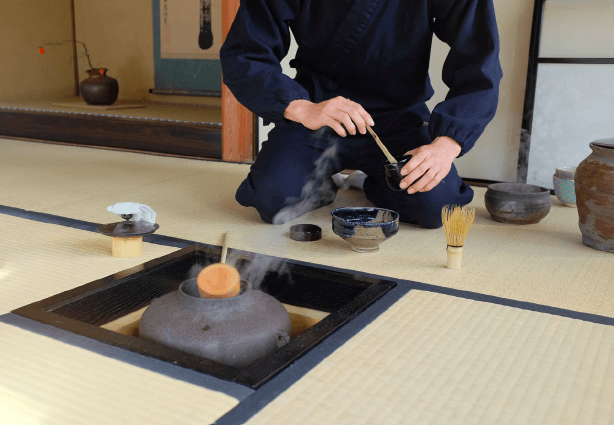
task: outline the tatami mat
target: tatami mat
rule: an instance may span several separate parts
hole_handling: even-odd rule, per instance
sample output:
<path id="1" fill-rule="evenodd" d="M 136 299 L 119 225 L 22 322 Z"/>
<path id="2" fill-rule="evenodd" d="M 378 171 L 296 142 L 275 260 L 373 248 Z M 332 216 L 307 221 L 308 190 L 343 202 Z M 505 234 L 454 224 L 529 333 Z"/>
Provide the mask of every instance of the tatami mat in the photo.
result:
<path id="1" fill-rule="evenodd" d="M 164 425 L 175 424 L 196 425 L 209 424 L 238 404 L 237 400 L 225 394 L 169 377 L 46 337 L 38 336 L 16 327 L 0 323 L 0 339 L 2 347 L 0 351 L 0 424 L 84 425 L 155 424 Z"/>
<path id="2" fill-rule="evenodd" d="M 491 221 L 483 205 L 484 189 L 475 188 L 476 220 L 466 241 L 462 271 L 446 270 L 445 238 L 442 230 L 427 230 L 403 224 L 398 234 L 373 254 L 354 253 L 330 228 L 330 212 L 334 207 L 369 205 L 361 191 L 342 190 L 333 204 L 279 227 L 262 223 L 254 210 L 238 206 L 233 194 L 250 166 L 0 139 L 0 205 L 96 223 L 118 221 L 105 207 L 119 201 L 137 201 L 151 206 L 158 214 L 159 234 L 220 246 L 224 231 L 232 231 L 232 248 L 551 306 L 614 317 L 613 255 L 582 246 L 575 209 L 562 206 L 554 197 L 551 213 L 539 224 L 524 226 L 507 225 Z M 251 419 L 250 424 L 407 424 L 546 424 L 613 424 L 614 394 L 613 327 L 440 294 L 413 290 Z M 45 337 L 0 322 L 0 418 L 9 418 L 12 423 L 72 424 L 209 423 L 238 404 L 234 398 Z M 172 252 L 177 249 L 145 242 L 142 257 L 118 260 L 110 255 L 110 239 L 97 233 L 0 214 L 0 314 Z M 289 240 L 288 229 L 294 223 L 314 223 L 323 228 L 322 241 L 303 243 Z"/>
<path id="3" fill-rule="evenodd" d="M 358 254 L 331 231 L 330 212 L 334 207 L 370 205 L 361 191 L 341 190 L 334 203 L 281 226 L 263 224 L 254 209 L 241 207 L 234 199 L 235 190 L 248 172 L 249 165 L 203 161 L 0 139 L 2 154 L 0 158 L 1 204 L 98 223 L 115 222 L 116 216 L 106 211 L 107 206 L 120 201 L 135 201 L 150 205 L 158 214 L 159 234 L 219 245 L 226 229 L 233 233 L 231 247 L 254 252 L 448 287 L 590 313 L 614 317 L 614 256 L 582 245 L 576 209 L 563 206 L 553 196 L 551 213 L 538 224 L 522 226 L 498 223 L 491 220 L 484 206 L 484 188 L 475 188 L 476 219 L 466 240 L 462 270 L 454 271 L 446 269 L 446 243 L 442 229 L 427 230 L 402 223 L 399 233 L 381 246 L 377 254 Z M 321 241 L 306 243 L 289 240 L 288 229 L 294 223 L 314 223 L 324 229 Z"/>
<path id="4" fill-rule="evenodd" d="M 84 424 L 209 424 L 238 404 L 238 400 L 224 394 L 163 375 L 8 325 L 0 322 L 0 424 Z M 101 234 L 0 214 L 0 315 L 20 307 L 173 252 L 176 248 L 153 244 L 144 243 L 143 256 L 136 258 L 115 258 L 111 256 L 110 238 Z"/>
<path id="5" fill-rule="evenodd" d="M 614 327 L 434 293 L 413 290 L 246 423 L 250 425 L 323 424 L 345 425 L 469 424 L 558 424 L 614 424 Z"/>
<path id="6" fill-rule="evenodd" d="M 221 108 L 217 106 L 207 105 L 142 102 L 138 103 L 119 100 L 106 110 L 105 107 L 87 105 L 80 97 L 60 100 L 51 101 L 35 100 L 14 101 L 10 102 L 4 101 L 0 102 L 0 109 L 34 112 L 49 112 L 75 114 L 103 115 L 126 118 L 183 121 L 201 123 L 209 123 L 221 126 Z"/>
<path id="7" fill-rule="evenodd" d="M 126 269 L 137 266 L 145 262 L 173 252 L 176 248 L 143 242 L 143 256 L 135 258 L 116 258 L 111 255 L 111 239 L 101 234 L 50 224 L 0 214 L 0 314 L 5 314 L 15 309 Z"/>

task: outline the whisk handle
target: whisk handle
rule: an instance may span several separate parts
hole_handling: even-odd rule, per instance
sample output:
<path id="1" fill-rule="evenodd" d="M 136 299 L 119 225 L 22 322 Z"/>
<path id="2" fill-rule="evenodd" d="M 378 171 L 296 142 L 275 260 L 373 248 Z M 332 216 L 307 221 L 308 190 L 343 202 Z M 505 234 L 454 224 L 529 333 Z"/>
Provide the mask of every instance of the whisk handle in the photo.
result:
<path id="1" fill-rule="evenodd" d="M 447 268 L 455 270 L 461 269 L 462 262 L 462 258 L 463 246 L 459 247 L 447 246 Z"/>

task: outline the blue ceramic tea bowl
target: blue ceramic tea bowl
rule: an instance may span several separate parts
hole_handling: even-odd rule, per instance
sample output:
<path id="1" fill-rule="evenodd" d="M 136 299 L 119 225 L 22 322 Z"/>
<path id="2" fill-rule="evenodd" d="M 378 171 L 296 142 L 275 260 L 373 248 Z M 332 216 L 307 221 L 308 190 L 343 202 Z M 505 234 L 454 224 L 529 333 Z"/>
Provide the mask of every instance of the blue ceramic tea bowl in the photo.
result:
<path id="1" fill-rule="evenodd" d="M 348 207 L 335 209 L 331 212 L 332 218 L 332 226 L 333 232 L 349 243 L 352 250 L 359 252 L 375 252 L 379 250 L 379 244 L 393 236 L 398 232 L 399 224 L 399 214 L 394 211 L 386 209 L 371 207 Z"/>

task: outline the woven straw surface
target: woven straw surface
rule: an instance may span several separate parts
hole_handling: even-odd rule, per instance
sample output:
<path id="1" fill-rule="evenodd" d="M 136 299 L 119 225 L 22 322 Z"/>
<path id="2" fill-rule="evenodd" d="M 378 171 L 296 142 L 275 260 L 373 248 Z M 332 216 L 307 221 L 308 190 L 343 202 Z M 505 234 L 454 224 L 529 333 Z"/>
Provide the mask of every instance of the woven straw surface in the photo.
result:
<path id="1" fill-rule="evenodd" d="M 614 327 L 422 291 L 411 291 L 407 295 L 248 421 L 248 425 L 274 425 L 297 424 L 305 425 L 412 424 L 494 424 L 498 425 L 519 424 L 614 424 Z"/>
<path id="2" fill-rule="evenodd" d="M 59 111 L 65 108 L 73 108 L 93 110 L 100 111 L 104 110 L 127 109 L 138 109 L 147 107 L 141 104 L 122 104 L 118 103 L 111 105 L 90 105 L 84 102 L 80 101 L 81 102 L 60 102 L 51 104 L 52 107 L 60 107 Z"/>
<path id="3" fill-rule="evenodd" d="M 55 102 L 51 101 L 42 101 L 0 102 L 0 108 L 61 113 L 94 114 L 99 114 L 140 119 L 172 120 L 221 124 L 221 107 L 187 104 L 151 103 L 147 102 L 139 103 L 118 100 L 115 104 L 107 106 L 88 105 L 80 98 L 72 98 L 71 100 Z"/>
<path id="4" fill-rule="evenodd" d="M 446 240 L 442 229 L 428 230 L 401 223 L 399 233 L 381 245 L 378 253 L 360 254 L 350 250 L 349 245 L 331 231 L 330 211 L 336 207 L 370 205 L 363 192 L 352 189 L 340 191 L 334 203 L 280 226 L 272 226 L 261 222 L 256 210 L 238 205 L 234 198 L 235 190 L 248 173 L 249 165 L 203 161 L 0 139 L 0 176 L 2 194 L 0 204 L 98 223 L 114 222 L 118 217 L 106 210 L 107 206 L 120 201 L 134 201 L 149 205 L 157 212 L 158 233 L 221 246 L 224 231 L 232 231 L 232 248 L 453 288 L 614 317 L 614 287 L 611 283 L 614 272 L 613 255 L 582 245 L 576 209 L 563 206 L 553 195 L 551 212 L 540 223 L 526 226 L 498 223 L 491 220 L 484 206 L 484 188 L 476 188 L 472 204 L 476 209 L 476 218 L 466 239 L 461 270 L 453 271 L 446 268 Z M 297 242 L 288 238 L 289 226 L 299 223 L 319 224 L 323 231 L 322 240 L 314 242 Z"/>
<path id="5" fill-rule="evenodd" d="M 614 317 L 614 256 L 582 246 L 576 210 L 562 205 L 553 196 L 551 213 L 539 224 L 520 226 L 492 222 L 484 206 L 484 189 L 478 187 L 472 204 L 478 212 L 465 244 L 462 270 L 446 270 L 445 237 L 442 230 L 427 230 L 402 223 L 399 233 L 373 254 L 358 254 L 330 230 L 330 212 L 334 207 L 370 205 L 360 190 L 342 190 L 333 204 L 277 227 L 262 223 L 254 209 L 238 206 L 233 195 L 250 166 L 0 139 L 0 204 L 97 223 L 109 223 L 119 219 L 105 208 L 118 201 L 134 201 L 149 205 L 157 212 L 158 233 L 220 246 L 225 230 L 232 233 L 231 247 L 254 252 L 596 314 Z M 411 292 L 257 415 L 252 423 L 376 423 L 485 423 L 612 423 L 611 414 L 613 404 L 612 328 L 554 316 L 417 291 Z M 0 418 L 13 418 L 12 423 L 78 424 L 83 423 L 207 423 L 235 406 L 236 400 L 0 323 L 0 366 Z M 0 214 L 0 314 L 174 251 L 168 247 L 144 243 L 142 258 L 117 259 L 110 256 L 110 240 L 102 235 Z M 322 240 L 308 243 L 292 241 L 288 236 L 289 226 L 298 223 L 318 224 L 323 230 Z"/>
<path id="6" fill-rule="evenodd" d="M 100 234 L 67 227 L 33 221 L 6 215 L 0 214 L 0 231 L 2 235 L 0 246 L 0 314 L 5 314 L 15 309 L 112 274 L 141 264 L 145 262 L 173 252 L 176 248 L 143 242 L 143 255 L 135 258 L 116 258 L 111 255 L 111 238 Z"/>
<path id="7" fill-rule="evenodd" d="M 60 425 L 85 424 L 209 424 L 236 405 L 238 401 L 232 397 L 153 372 L 5 324 L 0 323 L 0 424 L 56 424 Z M 142 256 L 137 258 L 115 258 L 111 256 L 110 238 L 99 234 L 0 214 L 0 229 L 2 236 L 0 247 L 0 314 L 123 270 L 172 252 L 176 248 L 144 243 Z"/>
<path id="8" fill-rule="evenodd" d="M 237 400 L 225 394 L 210 390 L 156 373 L 70 345 L 11 326 L 0 323 L 0 339 L 2 346 L 0 353 L 0 424 L 31 424 L 59 425 L 106 424 L 111 425 L 170 424 L 209 424 L 239 403 Z"/>

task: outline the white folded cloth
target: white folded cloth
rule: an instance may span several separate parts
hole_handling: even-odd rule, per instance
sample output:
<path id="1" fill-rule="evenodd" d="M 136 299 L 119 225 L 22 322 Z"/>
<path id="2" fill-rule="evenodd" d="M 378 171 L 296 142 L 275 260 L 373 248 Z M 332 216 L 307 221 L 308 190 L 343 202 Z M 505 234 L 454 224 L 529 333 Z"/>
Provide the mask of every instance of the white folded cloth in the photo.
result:
<path id="1" fill-rule="evenodd" d="M 121 217 L 122 214 L 132 214 L 135 222 L 143 221 L 153 223 L 155 224 L 156 213 L 153 209 L 146 205 L 134 202 L 119 202 L 107 207 L 108 211 L 116 214 Z"/>

